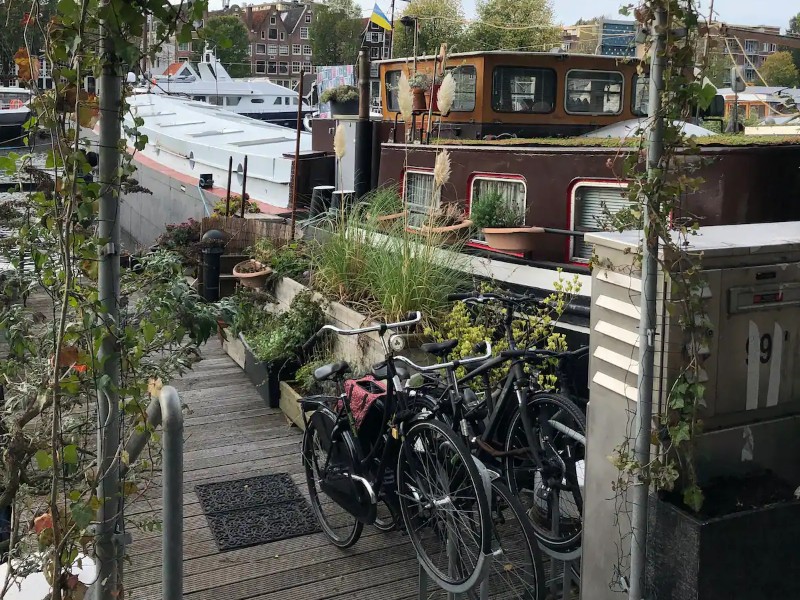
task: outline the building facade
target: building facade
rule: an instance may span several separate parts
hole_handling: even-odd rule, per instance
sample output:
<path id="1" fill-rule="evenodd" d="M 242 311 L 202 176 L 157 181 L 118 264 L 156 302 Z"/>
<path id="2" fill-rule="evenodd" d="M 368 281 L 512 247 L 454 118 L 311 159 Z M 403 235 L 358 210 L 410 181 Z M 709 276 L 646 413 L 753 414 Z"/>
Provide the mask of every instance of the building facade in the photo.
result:
<path id="1" fill-rule="evenodd" d="M 758 34 L 781 35 L 780 27 L 766 26 L 758 26 L 752 27 L 748 26 L 730 25 L 731 29 L 726 36 L 717 40 L 715 50 L 729 59 L 740 67 L 744 78 L 746 82 L 757 85 L 764 85 L 759 76 L 758 72 L 768 56 L 782 49 L 776 42 L 760 40 Z M 755 35 L 748 36 L 748 31 Z M 725 83 L 730 84 L 729 80 Z"/>

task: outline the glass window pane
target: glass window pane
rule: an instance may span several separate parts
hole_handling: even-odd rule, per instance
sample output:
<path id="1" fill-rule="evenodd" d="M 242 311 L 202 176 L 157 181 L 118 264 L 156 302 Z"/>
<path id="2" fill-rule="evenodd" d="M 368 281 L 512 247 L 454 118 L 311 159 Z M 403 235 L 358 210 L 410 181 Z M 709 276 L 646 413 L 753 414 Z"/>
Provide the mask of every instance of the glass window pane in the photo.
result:
<path id="1" fill-rule="evenodd" d="M 649 78 L 645 76 L 637 76 L 634 77 L 632 104 L 632 112 L 638 116 L 647 116 L 648 112 L 649 92 Z"/>
<path id="2" fill-rule="evenodd" d="M 621 102 L 623 83 L 623 75 L 618 72 L 606 72 L 582 70 L 574 70 L 567 73 L 565 102 L 567 112 L 574 113 L 599 114 L 620 114 L 622 106 Z"/>
<path id="3" fill-rule="evenodd" d="M 438 190 L 434 198 L 433 174 L 429 173 L 411 172 L 407 171 L 405 177 L 404 194 L 409 213 L 408 220 L 410 225 L 416 227 L 422 225 L 433 207 L 438 206 L 440 194 Z"/>
<path id="4" fill-rule="evenodd" d="M 518 67 L 496 67 L 493 72 L 492 89 L 492 109 L 497 112 L 548 113 L 554 109 L 556 87 L 556 77 L 555 72 L 549 69 Z"/>
<path id="5" fill-rule="evenodd" d="M 398 88 L 401 72 L 399 71 L 390 71 L 385 74 L 385 82 L 387 93 L 387 102 L 388 110 L 394 112 L 399 112 L 398 97 Z"/>
<path id="6" fill-rule="evenodd" d="M 475 108 L 476 84 L 476 70 L 474 66 L 461 66 L 447 70 L 454 76 L 456 84 L 454 102 L 451 111 L 455 112 L 464 111 L 473 111 Z"/>
<path id="7" fill-rule="evenodd" d="M 622 185 L 609 185 L 603 186 L 581 185 L 575 189 L 572 229 L 579 231 L 594 231 L 606 229 L 611 223 L 613 218 L 618 212 L 631 206 L 626 187 Z M 572 245 L 572 259 L 581 262 L 586 262 L 592 257 L 593 245 L 586 242 L 581 238 L 574 238 Z"/>

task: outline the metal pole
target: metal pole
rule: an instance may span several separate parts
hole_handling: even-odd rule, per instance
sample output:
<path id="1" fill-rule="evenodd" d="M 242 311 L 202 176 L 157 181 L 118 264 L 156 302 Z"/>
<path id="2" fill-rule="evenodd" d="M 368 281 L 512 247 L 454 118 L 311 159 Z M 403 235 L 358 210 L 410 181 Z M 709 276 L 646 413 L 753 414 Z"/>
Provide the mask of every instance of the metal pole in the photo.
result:
<path id="1" fill-rule="evenodd" d="M 240 216 L 244 219 L 245 211 L 245 207 L 247 202 L 246 189 L 248 166 L 248 157 L 247 155 L 244 157 L 243 172 L 242 193 L 241 198 Z"/>
<path id="2" fill-rule="evenodd" d="M 162 495 L 163 532 L 162 537 L 162 587 L 164 600 L 182 600 L 183 563 L 183 417 L 180 400 L 176 390 L 170 386 L 165 386 L 161 391 L 159 399 L 153 399 L 147 409 L 147 427 L 131 436 L 125 447 L 129 457 L 129 464 L 133 464 L 138 458 L 145 447 L 152 431 L 161 424 L 163 431 L 163 454 L 162 470 L 163 474 Z M 122 475 L 124 476 L 128 468 L 125 464 Z"/>
<path id="3" fill-rule="evenodd" d="M 295 152 L 293 168 L 292 189 L 291 219 L 290 232 L 290 239 L 294 241 L 295 235 L 296 215 L 297 205 L 298 189 L 297 191 L 300 144 L 301 137 L 303 97 L 304 79 L 302 72 L 301 74 L 298 88 L 299 98 L 296 127 L 297 125 Z"/>
<path id="4" fill-rule="evenodd" d="M 389 59 L 393 58 L 394 37 L 395 33 L 394 26 L 395 4 L 395 0 L 392 0 L 391 5 L 390 23 L 391 29 L 391 33 L 390 48 Z M 384 31 L 384 40 L 386 34 Z"/>
<path id="5" fill-rule="evenodd" d="M 654 363 L 658 264 L 657 260 L 659 244 L 658 234 L 651 224 L 658 216 L 659 206 L 653 206 L 651 198 L 643 197 L 644 237 L 642 256 L 642 284 L 639 333 L 640 350 L 639 355 L 638 399 L 636 407 L 635 437 L 635 460 L 642 466 L 650 463 L 652 403 L 653 397 Z M 665 64 L 664 56 L 667 19 L 667 13 L 662 7 L 656 10 L 652 27 L 655 38 L 652 49 L 649 96 L 649 117 L 652 121 L 649 134 L 648 165 L 648 180 L 652 181 L 662 176 L 659 169 L 664 147 L 664 120 L 661 111 Z M 645 591 L 646 550 L 649 486 L 645 481 L 637 481 L 633 488 L 631 554 L 631 577 L 628 600 L 643 600 Z"/>
<path id="6" fill-rule="evenodd" d="M 359 200 L 367 194 L 370 188 L 372 157 L 372 132 L 369 114 L 370 110 L 370 97 L 369 80 L 370 72 L 369 56 L 367 52 L 363 50 L 359 54 L 358 67 L 359 113 L 356 125 L 355 161 L 354 185 L 355 199 Z"/>
<path id="7" fill-rule="evenodd" d="M 98 565 L 96 600 L 116 600 L 122 596 L 122 559 L 125 547 L 121 538 L 121 499 L 118 453 L 120 443 L 119 432 L 119 401 L 117 390 L 120 378 L 120 358 L 117 343 L 118 308 L 120 264 L 119 257 L 120 226 L 119 219 L 119 180 L 121 123 L 120 116 L 122 86 L 120 64 L 114 44 L 113 25 L 101 21 L 101 52 L 103 63 L 99 84 L 100 119 L 99 124 L 99 179 L 102 186 L 99 200 L 98 237 L 107 241 L 99 252 L 98 275 L 98 293 L 103 312 L 103 336 L 98 355 L 100 373 L 107 381 L 107 386 L 97 391 L 98 405 L 98 471 L 101 476 L 98 487 L 98 497 L 100 502 L 95 546 Z M 104 0 L 103 4 L 108 5 L 110 0 Z"/>
<path id="8" fill-rule="evenodd" d="M 230 203 L 231 193 L 232 173 L 233 157 L 229 156 L 229 162 L 228 173 L 226 195 L 226 207 L 225 216 L 228 217 L 230 216 Z"/>

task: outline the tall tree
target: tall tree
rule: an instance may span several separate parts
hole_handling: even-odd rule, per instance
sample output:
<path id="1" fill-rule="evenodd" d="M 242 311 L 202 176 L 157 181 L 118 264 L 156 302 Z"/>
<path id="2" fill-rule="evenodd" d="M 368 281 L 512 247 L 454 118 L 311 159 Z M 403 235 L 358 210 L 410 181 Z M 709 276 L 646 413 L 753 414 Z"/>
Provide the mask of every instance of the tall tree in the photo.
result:
<path id="1" fill-rule="evenodd" d="M 777 52 L 767 57 L 761 68 L 761 74 L 770 86 L 777 86 L 794 87 L 798 85 L 799 75 L 798 70 L 793 61 L 791 53 L 786 50 L 781 52 Z"/>
<path id="2" fill-rule="evenodd" d="M 315 7 L 315 17 L 309 32 L 314 63 L 316 65 L 348 65 L 355 64 L 362 44 L 363 26 L 360 7 L 352 0 L 332 0 L 326 4 Z"/>
<path id="3" fill-rule="evenodd" d="M 401 16 L 415 17 L 418 30 L 417 39 L 417 55 L 438 53 L 442 43 L 446 43 L 449 50 L 456 52 L 472 50 L 471 43 L 463 36 L 464 30 L 464 15 L 460 0 L 412 0 L 406 7 Z M 395 18 L 394 57 L 414 56 L 414 29 L 413 25 L 409 27 L 403 26 L 398 18 Z"/>
<path id="4" fill-rule="evenodd" d="M 206 20 L 205 25 L 200 33 L 202 44 L 206 42 L 215 50 L 217 58 L 228 71 L 232 77 L 244 77 L 251 74 L 249 51 L 249 38 L 247 29 L 239 17 L 234 15 L 213 16 Z M 194 50 L 202 52 L 203 46 Z"/>
<path id="5" fill-rule="evenodd" d="M 800 13 L 799 13 L 790 19 L 789 26 L 786 32 L 789 35 L 800 36 Z M 798 70 L 800 70 L 800 49 L 791 49 L 791 54 L 795 65 Z"/>
<path id="6" fill-rule="evenodd" d="M 473 50 L 501 50 L 548 51 L 554 47 L 560 47 L 562 40 L 562 32 L 560 27 L 555 26 L 551 0 L 482 0 L 477 7 L 478 19 L 469 29 L 469 36 Z"/>

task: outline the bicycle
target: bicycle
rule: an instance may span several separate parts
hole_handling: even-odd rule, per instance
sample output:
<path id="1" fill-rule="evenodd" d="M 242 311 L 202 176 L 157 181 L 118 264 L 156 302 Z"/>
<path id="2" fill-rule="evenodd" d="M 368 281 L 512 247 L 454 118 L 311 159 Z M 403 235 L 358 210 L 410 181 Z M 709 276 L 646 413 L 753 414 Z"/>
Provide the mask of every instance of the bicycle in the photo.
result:
<path id="1" fill-rule="evenodd" d="M 334 380 L 340 393 L 337 397 L 317 396 L 300 399 L 305 425 L 302 453 L 312 507 L 323 531 L 335 545 L 346 549 L 357 542 L 365 524 L 375 524 L 378 502 L 384 502 L 396 515 L 398 510 L 423 567 L 446 591 L 461 593 L 473 587 L 484 575 L 484 566 L 490 554 L 491 519 L 484 480 L 476 463 L 459 436 L 444 423 L 416 410 L 409 400 L 408 389 L 402 382 L 391 346 L 385 339 L 386 333 L 413 326 L 421 321 L 420 312 L 404 321 L 346 330 L 330 325 L 323 326 L 303 347 L 307 350 L 316 338 L 327 330 L 343 336 L 377 332 L 385 351 L 385 361 L 373 369 L 376 378 L 387 380 L 386 393 L 381 402 L 379 428 L 372 432 L 359 431 L 347 394 L 341 393 L 345 376 L 351 369 L 345 361 L 319 367 L 314 374 L 317 380 Z M 471 360 L 484 360 L 489 354 Z M 393 474 L 391 463 L 397 464 Z"/>
<path id="2" fill-rule="evenodd" d="M 451 295 L 450 299 L 476 303 L 493 301 L 502 302 L 505 314 L 504 327 L 509 349 L 490 359 L 460 378 L 456 378 L 455 369 L 449 371 L 446 385 L 431 380 L 426 390 L 434 416 L 445 421 L 462 434 L 479 457 L 503 473 L 510 489 L 524 507 L 539 541 L 549 551 L 565 555 L 579 551 L 582 531 L 583 482 L 586 436 L 585 414 L 569 394 L 574 394 L 579 386 L 568 372 L 589 354 L 587 348 L 566 352 L 532 349 L 517 349 L 512 330 L 515 309 L 522 304 L 541 301 L 532 296 L 469 293 Z M 525 370 L 540 366 L 544 358 L 555 362 L 556 392 L 539 388 L 537 382 Z M 442 359 L 455 347 L 457 341 L 451 340 L 427 347 Z M 506 375 L 495 388 L 490 384 L 489 373 L 510 362 Z M 482 381 L 483 401 L 466 384 L 476 380 Z"/>

